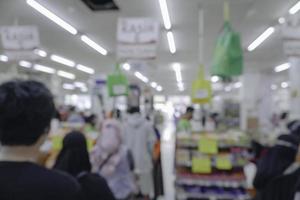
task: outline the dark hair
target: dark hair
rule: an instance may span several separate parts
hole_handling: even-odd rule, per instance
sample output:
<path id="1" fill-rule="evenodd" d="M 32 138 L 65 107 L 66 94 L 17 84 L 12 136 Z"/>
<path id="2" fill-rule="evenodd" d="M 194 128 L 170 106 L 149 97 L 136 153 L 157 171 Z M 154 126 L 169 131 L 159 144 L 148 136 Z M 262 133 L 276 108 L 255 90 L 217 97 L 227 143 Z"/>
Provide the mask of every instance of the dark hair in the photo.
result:
<path id="1" fill-rule="evenodd" d="M 2 145 L 27 145 L 27 146 L 35 144 L 41 135 L 45 134 L 50 125 L 50 122 L 55 112 L 55 108 L 52 95 L 45 85 L 36 81 L 15 80 L 4 83 L 0 86 L 0 141 Z"/>
<path id="2" fill-rule="evenodd" d="M 138 107 L 130 107 L 127 112 L 130 114 L 139 113 L 140 113 L 140 108 Z"/>
<path id="3" fill-rule="evenodd" d="M 85 137 L 82 133 L 75 131 L 72 132 L 66 135 L 63 141 L 63 147 L 59 154 L 55 164 L 54 168 L 68 173 L 76 177 L 78 175 L 82 172 L 89 172 L 91 171 L 91 167 L 88 150 L 87 149 L 87 142 Z"/>
<path id="4" fill-rule="evenodd" d="M 193 113 L 194 112 L 194 108 L 190 106 L 188 108 L 187 106 L 186 113 Z"/>

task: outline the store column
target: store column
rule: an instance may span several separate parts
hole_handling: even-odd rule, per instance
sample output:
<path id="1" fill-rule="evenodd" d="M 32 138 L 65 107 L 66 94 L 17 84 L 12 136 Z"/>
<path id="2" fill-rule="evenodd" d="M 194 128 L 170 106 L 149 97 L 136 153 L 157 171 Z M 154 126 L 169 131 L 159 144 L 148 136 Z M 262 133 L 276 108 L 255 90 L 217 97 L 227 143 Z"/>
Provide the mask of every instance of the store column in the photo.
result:
<path id="1" fill-rule="evenodd" d="M 63 105 L 64 103 L 64 92 L 62 92 L 62 81 L 60 77 L 56 74 L 53 74 L 51 77 L 50 89 L 53 94 L 55 98 L 55 103 L 58 105 Z"/>
<path id="2" fill-rule="evenodd" d="M 294 57 L 290 57 L 292 58 L 289 58 L 290 65 L 289 74 L 289 81 L 291 94 L 290 103 L 290 114 L 291 118 L 295 118 L 300 119 L 300 76 L 299 78 L 300 72 L 300 58 Z"/>
<path id="3" fill-rule="evenodd" d="M 270 75 L 252 72 L 250 73 L 245 73 L 242 79 L 243 87 L 241 91 L 241 119 L 240 126 L 241 130 L 255 129 L 259 129 L 263 133 L 269 133 L 272 129 L 270 120 L 272 115 L 272 98 L 270 86 L 272 81 Z"/>

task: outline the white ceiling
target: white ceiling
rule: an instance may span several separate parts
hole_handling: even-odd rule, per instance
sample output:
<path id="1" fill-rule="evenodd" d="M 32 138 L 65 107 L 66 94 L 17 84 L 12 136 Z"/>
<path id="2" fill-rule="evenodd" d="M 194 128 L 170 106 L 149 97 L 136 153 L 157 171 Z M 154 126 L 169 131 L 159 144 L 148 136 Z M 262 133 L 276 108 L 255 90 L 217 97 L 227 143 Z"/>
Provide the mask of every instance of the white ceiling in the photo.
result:
<path id="1" fill-rule="evenodd" d="M 121 11 L 92 12 L 79 0 L 36 0 L 40 3 L 82 32 L 86 33 L 94 40 L 109 51 L 109 56 L 102 56 L 82 43 L 77 36 L 73 36 L 43 16 L 27 5 L 25 0 L 0 0 L 0 26 L 17 24 L 22 25 L 35 25 L 39 27 L 42 48 L 48 51 L 73 60 L 78 63 L 93 67 L 99 73 L 108 73 L 112 71 L 116 62 L 115 56 L 116 46 L 116 29 L 118 17 L 150 17 L 162 21 L 158 0 L 115 0 Z M 204 64 L 209 68 L 211 61 L 215 42 L 223 23 L 223 0 L 167 0 L 177 49 L 175 56 L 170 54 L 164 29 L 162 24 L 157 59 L 151 62 L 149 67 L 145 72 L 146 76 L 162 85 L 166 93 L 171 94 L 178 93 L 175 76 L 170 64 L 177 62 L 182 64 L 183 79 L 187 89 L 191 87 L 192 80 L 196 78 L 199 63 L 198 56 L 198 29 L 199 19 L 198 14 L 199 6 L 202 5 L 204 12 Z M 269 26 L 275 23 L 279 17 L 286 15 L 287 11 L 296 1 L 292 0 L 229 0 L 231 12 L 231 21 L 235 30 L 241 33 L 244 49 L 260 34 Z M 245 51 L 245 62 L 246 70 L 258 70 L 269 74 L 271 68 L 286 61 L 282 49 L 280 34 L 276 33 L 252 53 Z M 46 65 L 72 72 L 72 69 L 45 59 L 39 61 Z M 87 79 L 88 76 L 80 72 L 76 72 L 79 79 Z M 0 68 L 7 69 L 10 65 L 1 63 Z M 131 81 L 139 81 L 131 77 Z"/>

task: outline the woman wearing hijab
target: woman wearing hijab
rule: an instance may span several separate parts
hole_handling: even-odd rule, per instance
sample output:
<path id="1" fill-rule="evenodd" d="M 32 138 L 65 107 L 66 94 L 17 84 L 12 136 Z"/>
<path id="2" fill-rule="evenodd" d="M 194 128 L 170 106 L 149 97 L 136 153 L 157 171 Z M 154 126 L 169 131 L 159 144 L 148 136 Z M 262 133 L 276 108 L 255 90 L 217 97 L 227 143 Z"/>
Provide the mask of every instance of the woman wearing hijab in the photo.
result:
<path id="1" fill-rule="evenodd" d="M 82 133 L 74 131 L 66 135 L 63 141 L 63 147 L 57 158 L 54 168 L 68 173 L 77 179 L 81 185 L 86 200 L 115 200 L 115 199 L 104 178 L 96 174 L 91 174 L 91 166 L 87 149 L 86 139 Z"/>
<path id="2" fill-rule="evenodd" d="M 128 157 L 128 152 L 127 148 L 123 144 L 123 139 L 121 133 L 121 128 L 119 123 L 115 120 L 109 119 L 104 122 L 102 128 L 101 135 L 97 142 L 97 143 L 92 152 L 91 157 L 93 171 L 98 173 L 106 179 L 110 188 L 113 192 L 115 197 L 120 200 L 129 199 L 131 195 L 136 191 L 133 177 L 130 168 Z"/>

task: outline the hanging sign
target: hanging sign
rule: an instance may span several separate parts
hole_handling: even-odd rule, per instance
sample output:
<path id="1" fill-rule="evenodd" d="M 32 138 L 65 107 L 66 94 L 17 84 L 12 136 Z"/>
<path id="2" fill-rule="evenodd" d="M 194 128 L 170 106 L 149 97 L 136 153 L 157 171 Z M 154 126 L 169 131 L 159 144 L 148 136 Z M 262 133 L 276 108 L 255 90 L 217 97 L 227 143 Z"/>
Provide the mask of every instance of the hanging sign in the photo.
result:
<path id="1" fill-rule="evenodd" d="M 38 47 L 40 43 L 39 34 L 38 30 L 36 26 L 4 26 L 0 28 L 2 45 L 5 50 L 5 54 L 9 57 L 10 60 L 29 59 L 33 59 L 36 57 L 33 53 L 33 50 Z"/>
<path id="2" fill-rule="evenodd" d="M 152 59 L 156 57 L 156 52 L 159 35 L 159 23 L 151 18 L 120 18 L 118 22 L 117 35 L 118 46 L 118 50 L 117 54 L 119 59 Z"/>

